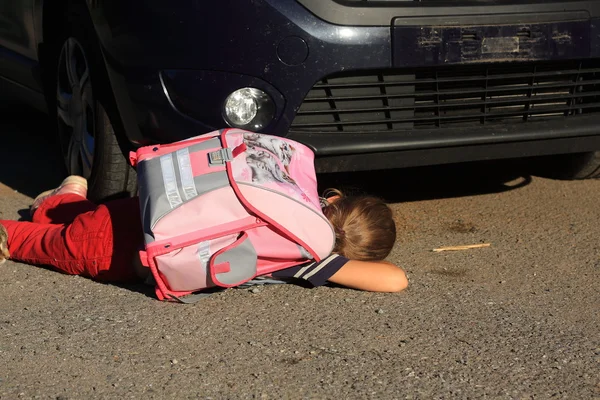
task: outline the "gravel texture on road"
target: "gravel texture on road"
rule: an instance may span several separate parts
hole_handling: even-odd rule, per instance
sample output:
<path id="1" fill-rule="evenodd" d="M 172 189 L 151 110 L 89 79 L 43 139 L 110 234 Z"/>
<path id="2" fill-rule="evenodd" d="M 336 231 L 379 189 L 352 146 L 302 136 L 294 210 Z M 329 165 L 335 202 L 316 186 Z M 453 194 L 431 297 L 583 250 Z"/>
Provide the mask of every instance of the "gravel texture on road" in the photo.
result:
<path id="1" fill-rule="evenodd" d="M 366 293 L 337 287 L 309 289 L 293 285 L 275 285 L 246 289 L 229 289 L 190 306 L 156 301 L 151 287 L 108 285 L 10 261 L 0 267 L 0 399 L 164 399 L 246 399 L 480 399 L 600 399 L 600 281 L 600 181 L 556 181 L 529 175 L 526 162 L 498 162 L 322 177 L 324 184 L 377 194 L 389 200 L 398 223 L 398 242 L 389 259 L 406 269 L 410 279 L 409 289 L 397 294 Z M 31 111 L 0 110 L 3 144 L 0 148 L 0 219 L 25 218 L 34 195 L 59 183 L 64 175 L 44 118 Z M 434 253 L 436 247 L 488 243 L 490 247 Z"/>

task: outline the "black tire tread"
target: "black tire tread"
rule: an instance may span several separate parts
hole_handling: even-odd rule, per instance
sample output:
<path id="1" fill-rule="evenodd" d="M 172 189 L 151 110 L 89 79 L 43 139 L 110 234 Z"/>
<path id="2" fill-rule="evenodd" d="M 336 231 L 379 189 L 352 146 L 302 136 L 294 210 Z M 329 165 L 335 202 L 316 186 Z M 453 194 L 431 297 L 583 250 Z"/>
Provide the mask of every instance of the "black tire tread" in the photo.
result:
<path id="1" fill-rule="evenodd" d="M 598 152 L 589 153 L 585 162 L 580 166 L 580 170 L 575 174 L 574 179 L 600 179 L 600 151 L 596 151 Z"/>
<path id="2" fill-rule="evenodd" d="M 115 198 L 134 196 L 137 192 L 137 179 L 135 171 L 128 161 L 125 135 L 124 130 L 112 91 L 109 83 L 108 76 L 96 34 L 86 7 L 77 3 L 71 3 L 68 7 L 66 22 L 67 27 L 63 39 L 72 36 L 82 43 L 86 51 L 90 65 L 92 87 L 96 101 L 96 149 L 94 163 L 94 169 L 88 183 L 88 199 L 97 202 L 103 202 Z M 104 82 L 101 86 L 96 82 Z"/>
<path id="3" fill-rule="evenodd" d="M 567 154 L 544 157 L 541 163 L 539 163 L 536 169 L 538 175 L 554 179 L 569 180 L 600 179 L 600 151 L 594 152 Z"/>
<path id="4" fill-rule="evenodd" d="M 98 115 L 97 118 L 102 118 L 98 125 L 103 125 L 105 133 L 102 137 L 103 140 L 97 142 L 97 146 L 101 146 L 102 150 L 98 152 L 98 159 L 94 161 L 98 164 L 94 178 L 101 181 L 93 181 L 89 195 L 90 198 L 96 201 L 104 201 L 112 198 L 130 196 L 136 193 L 137 189 L 137 179 L 135 171 L 128 163 L 119 144 L 112 124 L 108 115 L 100 103 L 97 111 Z"/>

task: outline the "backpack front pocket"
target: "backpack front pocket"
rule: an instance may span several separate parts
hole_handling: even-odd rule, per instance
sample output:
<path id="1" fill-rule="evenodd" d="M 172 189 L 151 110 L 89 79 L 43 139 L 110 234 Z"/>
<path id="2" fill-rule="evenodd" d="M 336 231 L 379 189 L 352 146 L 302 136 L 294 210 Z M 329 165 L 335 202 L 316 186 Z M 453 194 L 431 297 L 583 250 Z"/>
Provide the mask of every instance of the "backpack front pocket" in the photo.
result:
<path id="1" fill-rule="evenodd" d="M 257 273 L 257 253 L 247 234 L 244 231 L 236 241 L 216 252 L 211 258 L 209 264 L 209 270 L 212 281 L 218 286 L 227 287 L 232 287 L 243 283 L 255 277 Z"/>
<path id="2" fill-rule="evenodd" d="M 225 236 L 192 244 L 179 248 L 167 253 L 155 257 L 156 266 L 159 274 L 167 287 L 173 291 L 194 291 L 213 286 L 212 279 L 208 271 L 208 265 L 212 254 L 235 243 L 239 235 L 237 234 L 231 234 Z"/>

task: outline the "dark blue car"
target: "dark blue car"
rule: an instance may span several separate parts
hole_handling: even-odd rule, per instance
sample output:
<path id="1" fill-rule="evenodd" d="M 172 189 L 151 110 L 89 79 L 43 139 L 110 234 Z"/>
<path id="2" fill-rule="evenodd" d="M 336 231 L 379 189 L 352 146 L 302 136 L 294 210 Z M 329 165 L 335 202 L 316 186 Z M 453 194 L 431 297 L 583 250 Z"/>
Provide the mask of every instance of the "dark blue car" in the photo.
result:
<path id="1" fill-rule="evenodd" d="M 600 2 L 572 0 L 227 0 L 216 1 L 182 0 L 106 0 L 0 0 L 0 90 L 48 112 L 54 121 L 69 171 L 90 178 L 91 197 L 97 199 L 135 191 L 135 173 L 126 160 L 130 150 L 140 145 L 178 140 L 228 126 L 287 136 L 312 146 L 317 152 L 317 170 L 323 172 L 378 169 L 475 160 L 559 154 L 546 166 L 564 178 L 596 177 L 600 162 Z"/>

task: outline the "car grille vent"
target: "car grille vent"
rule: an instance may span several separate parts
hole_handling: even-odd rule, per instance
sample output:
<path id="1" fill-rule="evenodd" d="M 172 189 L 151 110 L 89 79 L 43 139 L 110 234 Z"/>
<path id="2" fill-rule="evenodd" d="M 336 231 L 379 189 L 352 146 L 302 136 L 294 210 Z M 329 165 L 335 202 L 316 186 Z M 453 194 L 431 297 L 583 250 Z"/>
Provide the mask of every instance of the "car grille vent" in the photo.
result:
<path id="1" fill-rule="evenodd" d="M 594 60 L 563 62 L 468 65 L 438 68 L 422 68 L 410 70 L 383 70 L 374 72 L 338 74 L 319 81 L 310 91 L 304 100 L 291 127 L 292 132 L 365 132 L 476 126 L 491 124 L 513 124 L 552 118 L 562 118 L 600 111 L 600 60 Z"/>

